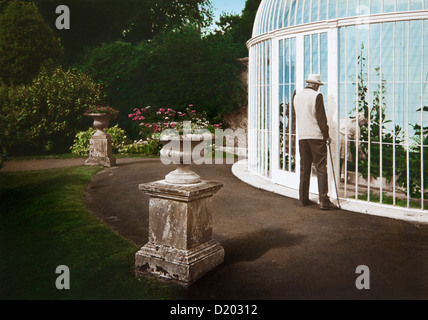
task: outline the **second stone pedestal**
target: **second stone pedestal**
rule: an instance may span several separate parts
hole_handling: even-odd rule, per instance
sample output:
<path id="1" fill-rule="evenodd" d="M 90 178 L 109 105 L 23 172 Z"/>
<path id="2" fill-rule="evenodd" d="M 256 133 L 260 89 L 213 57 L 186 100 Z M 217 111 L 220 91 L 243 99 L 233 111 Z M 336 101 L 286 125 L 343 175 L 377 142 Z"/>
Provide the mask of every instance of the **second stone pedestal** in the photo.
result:
<path id="1" fill-rule="evenodd" d="M 139 189 L 150 196 L 149 215 L 149 241 L 136 255 L 136 276 L 152 275 L 174 281 L 184 286 L 189 286 L 209 271 L 215 268 L 224 261 L 224 249 L 212 236 L 212 229 L 213 223 L 212 219 L 213 207 L 212 201 L 213 195 L 224 186 L 220 183 L 208 181 L 190 185 L 175 185 L 161 181 L 139 185 Z"/>
<path id="2" fill-rule="evenodd" d="M 105 134 L 94 135 L 91 137 L 89 147 L 89 157 L 84 163 L 89 166 L 94 166 L 99 165 L 107 167 L 112 167 L 116 165 L 116 159 L 113 155 L 112 148 L 112 139 L 109 135 L 104 133 Z"/>

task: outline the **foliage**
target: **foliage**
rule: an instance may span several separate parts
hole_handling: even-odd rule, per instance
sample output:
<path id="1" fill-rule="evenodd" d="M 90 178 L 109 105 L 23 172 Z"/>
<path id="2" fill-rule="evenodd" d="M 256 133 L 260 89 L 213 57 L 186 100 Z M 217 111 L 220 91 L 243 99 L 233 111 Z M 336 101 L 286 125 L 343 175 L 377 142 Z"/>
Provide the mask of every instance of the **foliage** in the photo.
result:
<path id="1" fill-rule="evenodd" d="M 88 130 L 79 132 L 76 134 L 73 145 L 70 148 L 71 152 L 76 155 L 85 156 L 89 154 L 89 143 L 92 136 L 96 130 L 93 128 L 89 128 Z M 126 133 L 122 128 L 121 130 L 117 124 L 113 127 L 108 128 L 104 131 L 112 138 L 112 146 L 113 152 L 120 152 L 124 146 L 129 143 Z"/>
<path id="2" fill-rule="evenodd" d="M 50 65 L 59 61 L 62 55 L 61 43 L 52 30 L 45 22 L 34 4 L 20 1 L 11 1 L 0 15 L 0 80 L 9 85 L 28 84 L 37 75 L 40 70 L 41 66 Z"/>
<path id="3" fill-rule="evenodd" d="M 182 134 L 185 129 L 185 123 L 190 122 L 191 124 L 188 129 L 189 131 L 194 132 L 199 129 L 205 129 L 213 133 L 215 129 L 221 128 L 222 124 L 210 124 L 209 120 L 207 120 L 205 112 L 198 113 L 194 106 L 192 104 L 187 107 L 185 112 L 177 111 L 170 108 L 158 108 L 149 106 L 147 107 L 134 109 L 134 113 L 128 115 L 132 121 L 138 122 L 141 128 L 141 134 L 143 137 L 152 136 L 153 133 L 160 133 L 165 130 L 170 129 L 176 130 L 178 133 Z"/>
<path id="4" fill-rule="evenodd" d="M 167 105 L 176 110 L 184 112 L 189 98 L 199 107 L 199 111 L 207 111 L 207 117 L 212 121 L 218 121 L 226 114 L 242 107 L 246 102 L 246 91 L 241 79 L 243 64 L 235 59 L 237 47 L 226 37 L 203 37 L 200 31 L 192 26 L 188 26 L 179 31 L 162 33 L 150 42 L 143 42 L 138 45 L 120 42 L 104 45 L 91 51 L 88 56 L 88 62 L 82 66 L 82 70 L 86 71 L 95 79 L 106 85 L 109 99 L 108 104 L 117 106 L 121 112 L 120 124 L 132 137 L 137 138 L 139 132 L 128 124 L 125 114 L 129 114 L 129 106 L 136 105 Z"/>
<path id="5" fill-rule="evenodd" d="M 192 102 L 207 113 L 208 118 L 215 121 L 225 114 L 240 109 L 246 102 L 245 87 L 240 78 L 243 67 L 242 63 L 236 60 L 236 47 L 230 42 L 228 38 L 202 37 L 200 31 L 191 27 L 185 27 L 178 32 L 170 33 L 164 33 L 154 39 L 151 43 L 151 68 L 149 72 L 150 82 L 144 95 L 146 104 L 159 105 L 167 105 L 178 111 L 184 111 L 182 106 L 187 105 L 187 101 L 191 96 Z"/>
<path id="6" fill-rule="evenodd" d="M 64 71 L 61 67 L 50 70 L 43 68 L 31 84 L 14 87 L 0 87 L 0 100 L 3 104 L 0 113 L 0 143 L 2 147 L 19 151 L 19 148 L 37 151 L 60 151 L 67 148 L 71 143 L 76 132 L 88 126 L 89 120 L 82 115 L 91 105 L 103 102 L 104 96 L 103 87 L 95 82 L 84 73 L 74 70 Z"/>
<path id="7" fill-rule="evenodd" d="M 117 120 L 117 119 L 119 115 L 119 110 L 113 108 L 108 106 L 100 105 L 91 105 L 84 114 L 84 116 L 89 116 L 92 114 L 106 114 L 110 115 L 111 119 Z"/>
<path id="8" fill-rule="evenodd" d="M 218 34 L 223 36 L 230 37 L 231 41 L 237 46 L 237 58 L 248 57 L 248 50 L 246 46 L 247 41 L 251 39 L 252 35 L 253 26 L 255 19 L 261 0 L 247 0 L 244 9 L 240 15 L 234 14 L 223 14 L 219 20 L 216 24 L 219 28 L 214 31 L 215 34 Z"/>
<path id="9" fill-rule="evenodd" d="M 360 68 L 360 72 L 358 76 L 358 112 L 364 111 L 365 115 L 369 115 L 369 126 L 361 129 L 362 141 L 369 142 L 362 145 L 363 152 L 367 154 L 370 152 L 370 158 L 364 159 L 359 159 L 359 171 L 364 178 L 371 177 L 375 179 L 381 176 L 389 182 L 391 182 L 395 176 L 396 182 L 404 193 L 409 193 L 410 197 L 421 198 L 421 147 L 412 150 L 409 145 L 409 152 L 403 147 L 404 141 L 402 130 L 397 124 L 392 132 L 386 129 L 386 125 L 392 121 L 386 118 L 386 111 L 387 107 L 386 102 L 386 81 L 380 73 L 380 68 L 375 69 L 380 80 L 377 88 L 373 93 L 373 100 L 371 104 L 371 109 L 367 99 L 367 74 L 363 72 L 365 65 L 365 59 L 363 54 L 364 44 L 361 48 L 361 53 L 358 57 L 358 63 Z M 428 141 L 428 128 L 422 128 L 418 125 L 414 125 L 415 135 L 422 138 L 425 146 Z M 424 168 L 428 168 L 428 153 L 426 148 L 423 148 L 423 159 Z M 428 176 L 424 173 L 424 190 L 428 189 Z M 407 176 L 409 176 L 409 184 L 407 181 Z M 426 192 L 424 197 L 428 197 Z"/>
<path id="10" fill-rule="evenodd" d="M 133 143 L 127 144 L 119 149 L 119 153 L 123 154 L 134 155 L 139 154 L 137 155 L 155 156 L 159 156 L 161 150 L 163 146 L 160 140 L 158 135 L 154 135 L 151 137 L 149 137 L 145 140 L 134 141 Z"/>
<path id="11" fill-rule="evenodd" d="M 140 103 L 142 93 L 148 91 L 147 87 L 150 81 L 148 74 L 150 67 L 148 62 L 150 51 L 143 45 L 136 46 L 130 43 L 120 42 L 114 42 L 109 44 L 105 44 L 90 51 L 87 55 L 87 60 L 85 64 L 81 66 L 82 70 L 101 83 L 106 86 L 108 99 L 108 103 L 117 107 L 120 111 L 119 120 L 118 120 L 121 127 L 126 129 L 131 136 L 137 136 L 138 132 L 129 127 L 129 123 L 126 116 L 129 112 L 129 106 L 135 105 Z"/>
<path id="12" fill-rule="evenodd" d="M 212 16 L 209 0 L 90 0 L 33 0 L 37 5 L 45 19 L 50 22 L 50 26 L 54 29 L 58 37 L 61 37 L 65 50 L 66 60 L 70 63 L 80 63 L 87 49 L 97 47 L 104 43 L 110 43 L 116 41 L 124 41 L 136 44 L 142 41 L 151 39 L 158 34 L 164 31 L 176 30 L 189 23 L 202 28 L 211 22 Z M 58 30 L 54 27 L 57 16 L 54 9 L 59 5 L 68 5 L 72 16 L 70 30 Z"/>

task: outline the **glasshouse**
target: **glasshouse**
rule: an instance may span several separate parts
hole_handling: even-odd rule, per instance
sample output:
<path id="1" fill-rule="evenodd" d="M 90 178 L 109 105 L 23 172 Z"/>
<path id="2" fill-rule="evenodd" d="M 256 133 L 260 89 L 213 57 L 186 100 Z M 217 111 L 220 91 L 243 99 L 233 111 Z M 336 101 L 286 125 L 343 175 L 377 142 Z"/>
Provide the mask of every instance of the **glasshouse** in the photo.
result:
<path id="1" fill-rule="evenodd" d="M 394 208 L 426 214 L 428 206 L 428 0 L 262 0 L 254 24 L 252 39 L 248 40 L 249 56 L 249 103 L 248 172 L 276 185 L 295 190 L 299 188 L 300 157 L 294 107 L 292 103 L 293 95 L 305 88 L 305 81 L 310 74 L 320 74 L 325 85 L 321 87 L 332 141 L 328 165 L 329 177 L 329 190 L 331 198 L 355 205 L 388 209 Z M 316 172 L 311 177 L 311 193 L 318 193 Z"/>

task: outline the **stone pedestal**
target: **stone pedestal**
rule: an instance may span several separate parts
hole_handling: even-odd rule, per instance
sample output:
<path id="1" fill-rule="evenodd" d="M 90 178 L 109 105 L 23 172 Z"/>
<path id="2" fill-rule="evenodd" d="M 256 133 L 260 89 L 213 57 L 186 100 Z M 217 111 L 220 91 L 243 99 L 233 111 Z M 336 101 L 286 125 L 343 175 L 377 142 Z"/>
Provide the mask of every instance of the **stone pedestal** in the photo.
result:
<path id="1" fill-rule="evenodd" d="M 89 150 L 89 156 L 85 163 L 87 165 L 92 165 L 94 166 L 99 165 L 107 167 L 111 167 L 116 165 L 116 160 L 113 155 L 112 148 L 112 139 L 108 134 L 104 133 L 102 134 L 95 134 L 91 137 L 90 141 Z"/>
<path id="2" fill-rule="evenodd" d="M 162 181 L 139 185 L 139 189 L 150 196 L 149 217 L 149 241 L 136 255 L 136 276 L 151 275 L 170 280 L 185 286 L 189 286 L 209 271 L 215 268 L 224 261 L 224 248 L 212 238 L 212 218 L 213 206 L 212 201 L 213 195 L 221 189 L 223 185 L 217 182 L 203 181 L 197 184 L 187 185 L 175 185 Z"/>

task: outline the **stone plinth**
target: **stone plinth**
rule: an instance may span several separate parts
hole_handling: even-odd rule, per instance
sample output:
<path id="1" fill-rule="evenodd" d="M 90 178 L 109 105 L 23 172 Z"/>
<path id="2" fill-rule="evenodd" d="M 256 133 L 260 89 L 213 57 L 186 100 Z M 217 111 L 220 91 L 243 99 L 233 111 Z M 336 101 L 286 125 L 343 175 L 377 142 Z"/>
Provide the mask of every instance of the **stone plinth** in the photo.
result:
<path id="1" fill-rule="evenodd" d="M 113 155 L 112 148 L 112 140 L 109 134 L 103 133 L 105 134 L 96 134 L 92 136 L 90 140 L 89 151 L 89 156 L 85 163 L 86 165 L 93 166 L 99 165 L 109 167 L 116 166 L 116 160 Z"/>
<path id="2" fill-rule="evenodd" d="M 209 271 L 215 268 L 224 261 L 224 248 L 212 238 L 212 229 L 213 223 L 212 218 L 213 206 L 212 201 L 213 195 L 221 189 L 223 185 L 217 182 L 205 181 L 191 185 L 177 185 L 169 184 L 164 181 L 160 181 L 141 185 L 139 189 L 150 196 L 149 215 L 149 241 L 136 255 L 136 276 L 152 275 L 174 281 L 184 286 L 189 286 Z"/>

